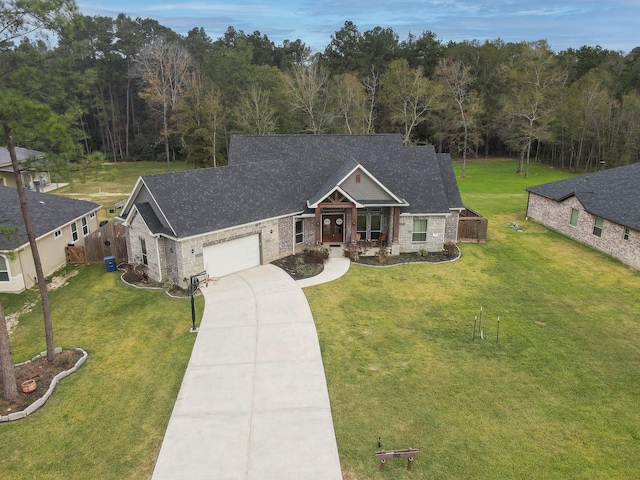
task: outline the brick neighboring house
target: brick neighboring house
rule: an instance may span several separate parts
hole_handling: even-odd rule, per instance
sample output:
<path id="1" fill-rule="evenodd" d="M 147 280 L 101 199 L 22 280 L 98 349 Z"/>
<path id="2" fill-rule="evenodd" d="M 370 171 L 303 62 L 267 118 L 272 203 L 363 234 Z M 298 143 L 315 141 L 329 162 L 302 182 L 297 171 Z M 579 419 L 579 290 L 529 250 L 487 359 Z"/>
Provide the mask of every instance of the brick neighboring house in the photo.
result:
<path id="1" fill-rule="evenodd" d="M 95 203 L 48 194 L 25 191 L 32 225 L 35 235 L 45 276 L 52 274 L 66 263 L 65 247 L 70 244 L 81 246 L 84 242 L 84 237 L 98 228 L 96 212 L 102 207 Z M 34 285 L 36 276 L 31 250 L 26 234 L 18 194 L 15 188 L 0 186 L 0 226 L 19 227 L 18 233 L 8 238 L 4 235 L 0 235 L 0 292 L 20 293 Z"/>
<path id="2" fill-rule="evenodd" d="M 459 212 L 463 209 L 450 157 L 446 154 L 437 154 L 432 146 L 403 147 L 400 135 L 383 134 L 379 135 L 240 135 L 231 137 L 228 166 L 145 176 L 139 178 L 121 214 L 126 229 L 130 261 L 147 265 L 149 278 L 159 281 L 170 280 L 183 287 L 187 285 L 189 276 L 204 270 L 213 278 L 275 260 L 306 248 L 322 245 L 345 245 L 355 242 L 387 245 L 393 253 L 443 250 L 445 242 L 456 242 Z"/>
<path id="3" fill-rule="evenodd" d="M 529 194 L 527 210 L 527 217 L 535 220 L 582 243 L 608 254 L 635 268 L 640 270 L 640 163 L 606 170 L 527 188 Z"/>

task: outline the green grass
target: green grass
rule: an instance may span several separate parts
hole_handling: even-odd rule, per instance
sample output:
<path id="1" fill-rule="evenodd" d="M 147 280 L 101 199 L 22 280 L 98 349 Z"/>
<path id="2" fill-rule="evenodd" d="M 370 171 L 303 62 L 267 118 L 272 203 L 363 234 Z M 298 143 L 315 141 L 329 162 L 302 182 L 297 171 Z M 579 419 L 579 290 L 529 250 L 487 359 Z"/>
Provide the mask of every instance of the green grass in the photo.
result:
<path id="1" fill-rule="evenodd" d="M 534 163 L 529 180 L 514 174 L 516 165 L 513 161 L 468 162 L 466 178 L 459 181 L 465 204 L 490 218 L 487 244 L 462 244 L 463 258 L 447 265 L 411 265 L 378 270 L 354 265 L 343 279 L 305 290 L 316 320 L 325 366 L 340 457 L 346 479 L 406 478 L 421 479 L 520 479 L 524 478 L 619 479 L 640 478 L 640 416 L 636 413 L 640 389 L 640 325 L 637 314 L 640 309 L 640 273 L 524 218 L 526 199 L 525 187 L 569 176 Z M 410 474 L 403 460 L 389 460 L 383 473 L 373 455 L 379 436 L 385 449 L 417 448 L 421 451 Z M 484 308 L 485 340 L 472 341 L 474 318 Z M 522 234 L 507 226 L 513 220 L 523 225 Z M 498 315 L 501 319 L 499 344 L 495 341 Z"/>
<path id="2" fill-rule="evenodd" d="M 150 478 L 195 338 L 188 330 L 191 324 L 189 300 L 170 299 L 161 291 L 136 290 L 120 282 L 118 273 L 107 273 L 103 265 L 77 267 L 80 273 L 70 279 L 68 285 L 52 292 L 50 296 L 56 345 L 66 349 L 80 347 L 89 353 L 88 361 L 80 370 L 62 381 L 49 401 L 41 410 L 24 420 L 0 425 L 0 442 L 3 447 L 3 460 L 0 464 L 0 478 L 23 479 L 128 479 Z M 23 316 L 11 339 L 13 358 L 16 363 L 30 358 L 45 349 L 42 314 L 39 305 L 30 314 Z M 29 292 L 19 295 L 2 295 L 2 300 L 15 310 L 15 305 L 33 295 Z M 200 296 L 197 305 L 200 318 L 203 304 Z"/>
<path id="3" fill-rule="evenodd" d="M 109 213 L 115 203 L 128 197 L 139 176 L 144 174 L 165 173 L 168 165 L 164 162 L 121 162 L 104 164 L 101 169 L 90 171 L 83 176 L 77 176 L 71 184 L 56 190 L 55 194 L 94 202 L 104 206 L 98 213 L 99 220 L 111 219 L 119 212 Z M 172 162 L 170 171 L 176 171 L 188 169 L 193 167 L 183 162 Z"/>

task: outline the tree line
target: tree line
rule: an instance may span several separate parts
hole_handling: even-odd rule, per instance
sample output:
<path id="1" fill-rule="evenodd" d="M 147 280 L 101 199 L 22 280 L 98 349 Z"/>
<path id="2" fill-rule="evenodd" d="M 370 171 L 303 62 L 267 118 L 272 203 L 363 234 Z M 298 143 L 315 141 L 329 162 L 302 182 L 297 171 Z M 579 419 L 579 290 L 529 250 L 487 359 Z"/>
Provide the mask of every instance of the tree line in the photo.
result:
<path id="1" fill-rule="evenodd" d="M 231 27 L 218 39 L 211 39 L 202 28 L 192 28 L 185 37 L 151 19 L 81 15 L 71 0 L 37 0 L 41 3 L 66 4 L 69 21 L 56 32 L 55 42 L 24 35 L 17 41 L 0 38 L 1 87 L 17 88 L 22 96 L 34 99 L 48 107 L 67 134 L 53 138 L 34 135 L 33 129 L 13 129 L 14 138 L 19 145 L 54 152 L 74 150 L 73 158 L 85 163 L 88 154 L 99 152 L 109 161 L 145 159 L 185 160 L 197 167 L 225 165 L 230 135 L 282 133 L 400 133 L 406 145 L 432 143 L 437 149 L 460 157 L 506 155 L 519 157 L 524 174 L 531 159 L 574 170 L 587 170 L 638 162 L 640 151 L 640 46 L 627 53 L 589 46 L 553 52 L 544 40 L 532 42 L 472 41 L 442 43 L 431 30 L 402 39 L 390 28 L 378 27 L 362 32 L 350 20 L 334 33 L 324 51 L 313 53 L 300 38 L 277 45 L 258 31 L 249 34 Z M 30 3 L 12 0 L 3 7 Z"/>

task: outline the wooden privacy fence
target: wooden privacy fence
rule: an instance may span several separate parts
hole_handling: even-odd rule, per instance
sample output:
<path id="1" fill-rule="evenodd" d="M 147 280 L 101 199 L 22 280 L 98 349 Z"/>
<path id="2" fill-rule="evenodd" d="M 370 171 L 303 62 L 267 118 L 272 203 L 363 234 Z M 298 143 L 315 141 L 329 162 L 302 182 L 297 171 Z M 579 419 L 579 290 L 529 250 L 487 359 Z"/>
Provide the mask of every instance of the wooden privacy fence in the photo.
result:
<path id="1" fill-rule="evenodd" d="M 463 242 L 485 242 L 487 237 L 488 219 L 476 212 L 466 207 L 464 210 L 460 212 L 458 230 L 458 241 Z"/>
<path id="2" fill-rule="evenodd" d="M 126 241 L 124 226 L 120 223 L 109 222 L 88 236 L 84 238 L 84 246 L 70 246 L 66 247 L 66 255 L 68 263 L 102 263 L 107 256 L 114 256 L 117 263 L 127 262 L 128 260 Z"/>

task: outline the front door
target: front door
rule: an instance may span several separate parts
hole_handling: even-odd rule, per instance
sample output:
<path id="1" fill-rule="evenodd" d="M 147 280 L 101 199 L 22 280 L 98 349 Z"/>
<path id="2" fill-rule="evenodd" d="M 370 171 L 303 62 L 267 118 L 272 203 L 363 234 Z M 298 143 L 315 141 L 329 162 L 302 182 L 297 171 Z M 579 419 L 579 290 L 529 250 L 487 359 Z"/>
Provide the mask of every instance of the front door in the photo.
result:
<path id="1" fill-rule="evenodd" d="M 344 214 L 327 214 L 322 216 L 322 243 L 342 243 L 344 240 Z"/>

